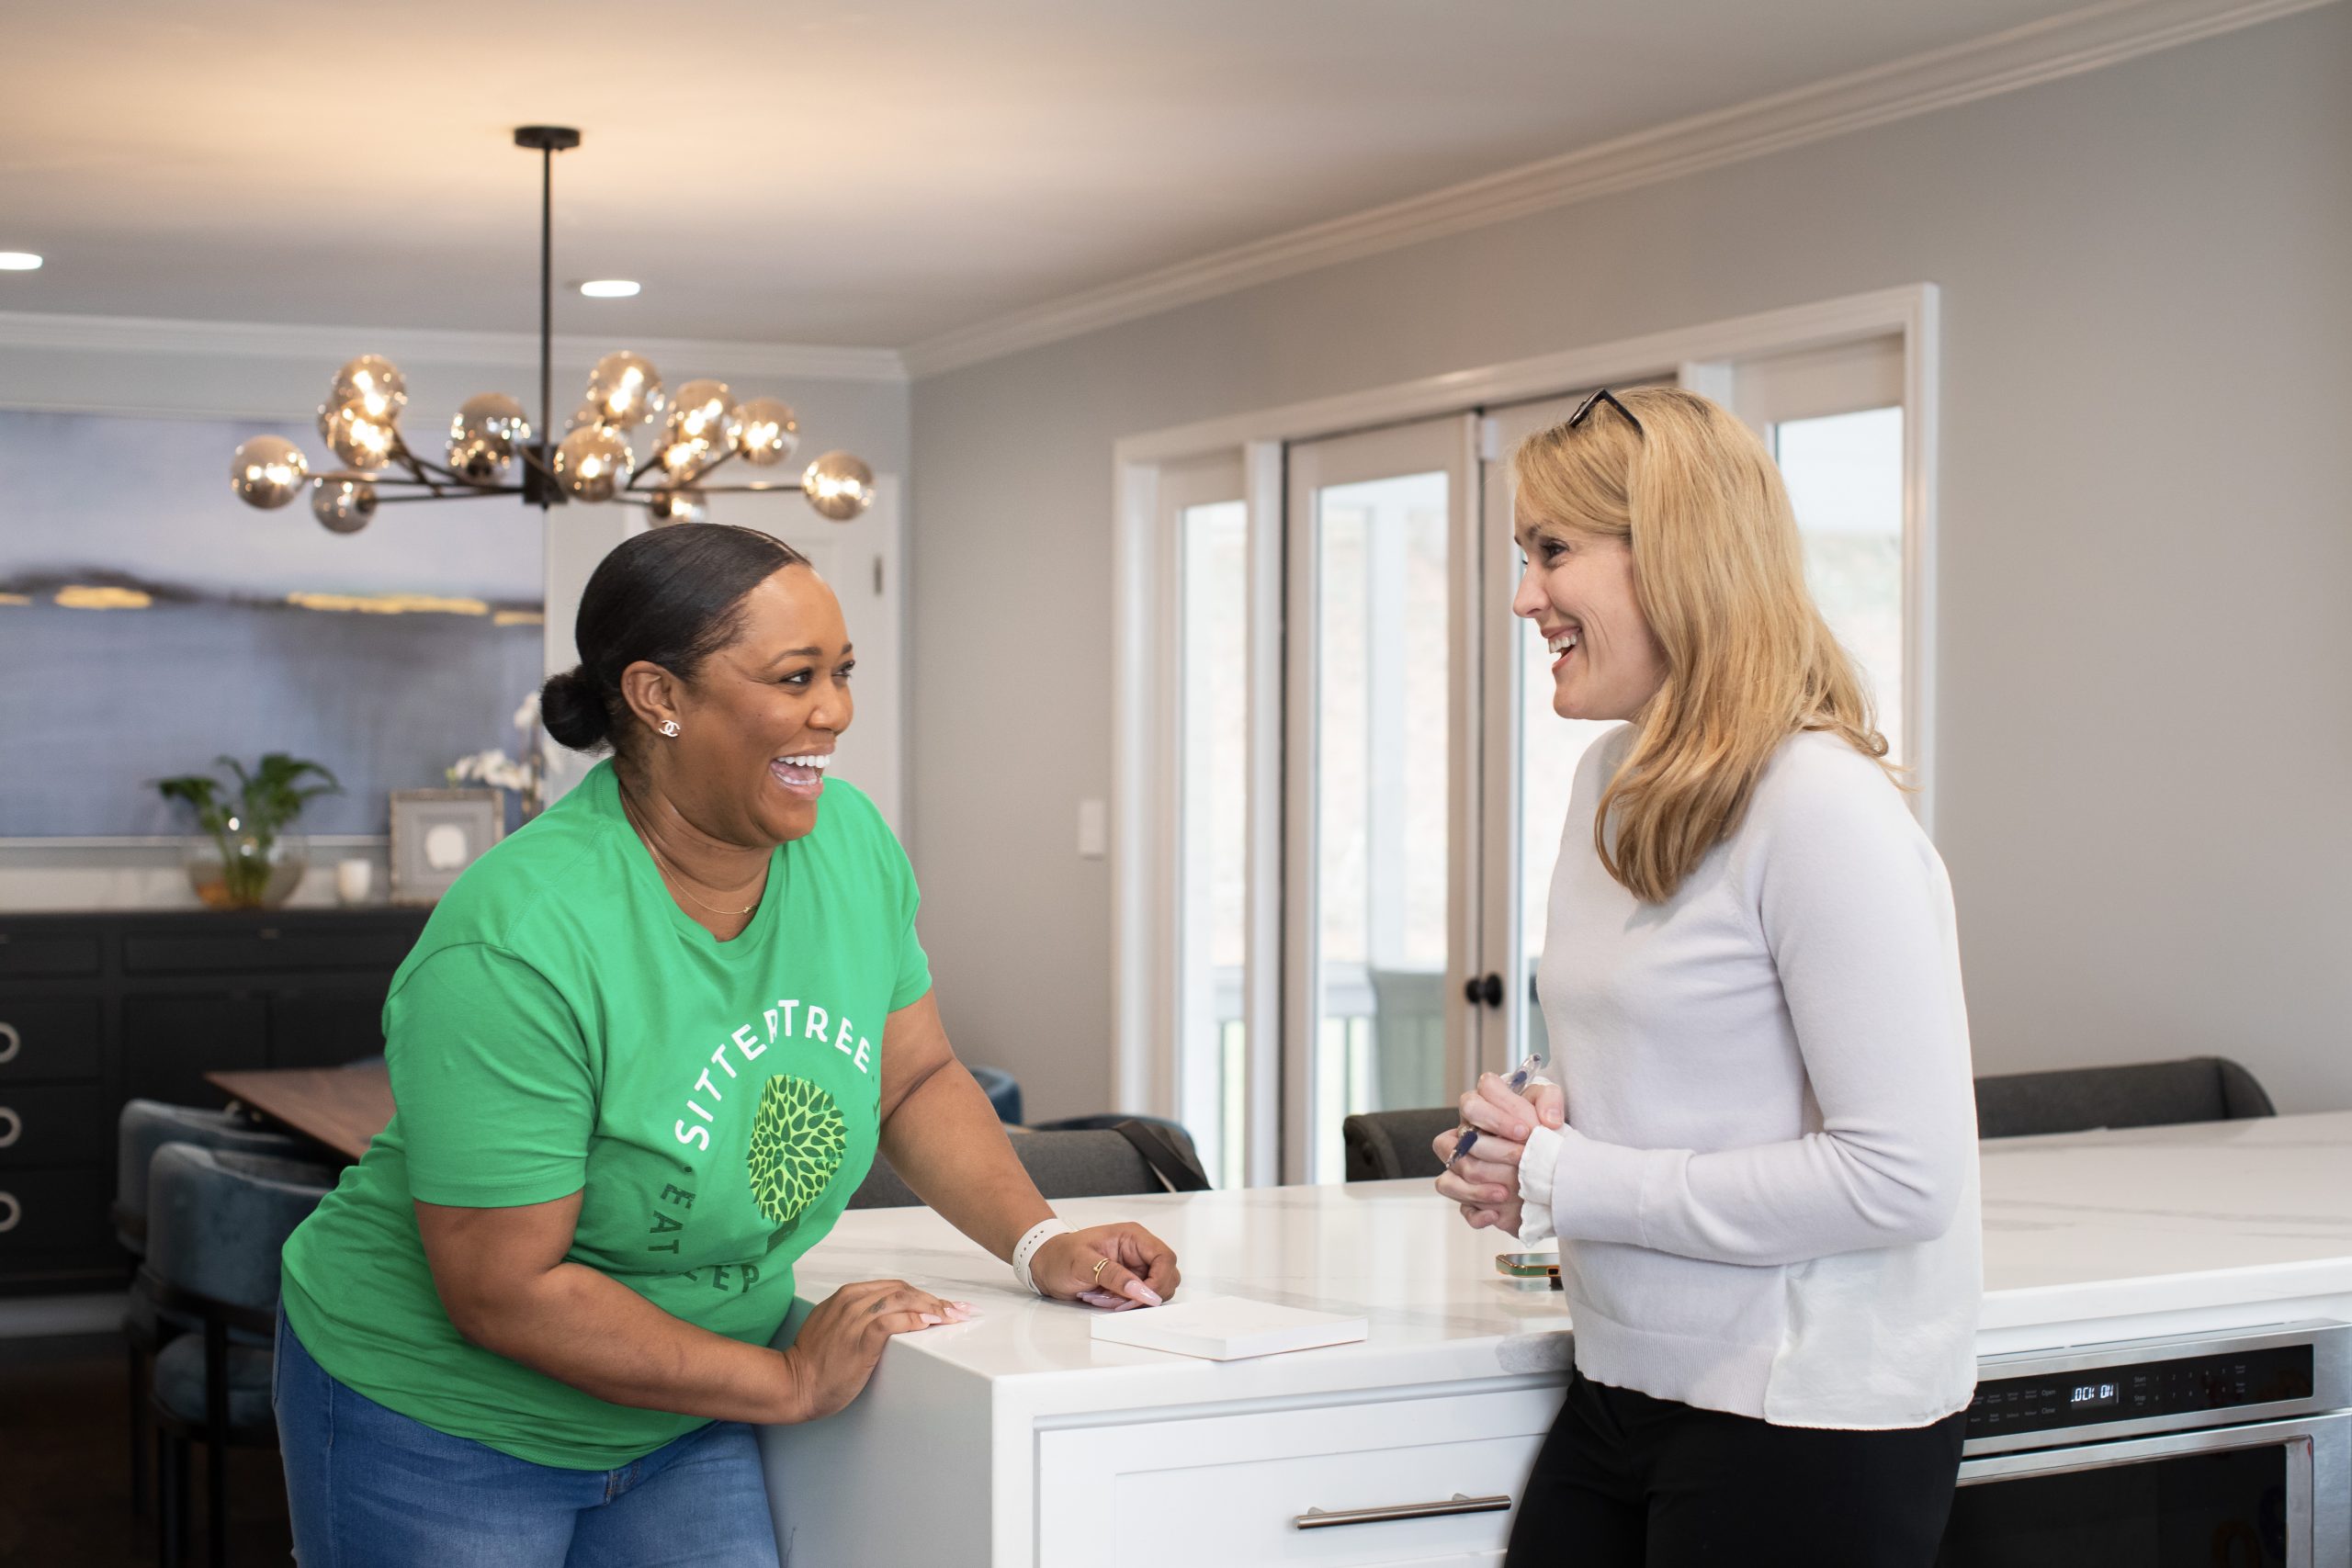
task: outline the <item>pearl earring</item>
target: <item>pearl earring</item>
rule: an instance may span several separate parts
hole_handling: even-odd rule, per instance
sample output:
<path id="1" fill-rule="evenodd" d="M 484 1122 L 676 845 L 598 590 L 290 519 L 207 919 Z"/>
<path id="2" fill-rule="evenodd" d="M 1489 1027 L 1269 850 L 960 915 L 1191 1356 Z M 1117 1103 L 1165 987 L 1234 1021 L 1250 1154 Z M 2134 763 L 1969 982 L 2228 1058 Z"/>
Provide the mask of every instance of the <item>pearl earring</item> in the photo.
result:
<path id="1" fill-rule="evenodd" d="M 680 727 L 676 720 L 673 719 L 664 721 L 660 728 L 660 732 L 666 738 L 675 739 L 680 732 Z"/>

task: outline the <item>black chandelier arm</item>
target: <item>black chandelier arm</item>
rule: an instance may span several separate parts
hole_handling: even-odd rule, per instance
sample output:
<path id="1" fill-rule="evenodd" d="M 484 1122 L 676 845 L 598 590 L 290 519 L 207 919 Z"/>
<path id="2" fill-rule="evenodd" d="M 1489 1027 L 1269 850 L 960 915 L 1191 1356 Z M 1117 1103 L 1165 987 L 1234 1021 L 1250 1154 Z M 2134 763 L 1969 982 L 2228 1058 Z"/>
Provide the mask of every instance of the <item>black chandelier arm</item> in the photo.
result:
<path id="1" fill-rule="evenodd" d="M 719 486 L 695 486 L 704 494 L 724 493 L 797 493 L 803 491 L 804 486 L 797 480 L 785 481 L 757 481 L 736 485 Z"/>
<path id="2" fill-rule="evenodd" d="M 551 447 L 543 443 L 517 448 L 518 452 L 526 465 L 551 481 L 557 479 L 552 464 Z"/>
<path id="3" fill-rule="evenodd" d="M 658 453 L 634 473 L 627 489 L 635 492 L 642 483 L 649 490 L 684 491 L 703 489 L 703 478 L 736 457 L 737 453 L 731 448 L 710 461 L 698 465 L 683 477 L 673 477 L 660 464 Z M 656 474 L 662 476 L 658 479 L 651 478 Z"/>
<path id="4" fill-rule="evenodd" d="M 522 495 L 523 491 L 520 486 L 501 486 L 491 488 L 469 488 L 460 491 L 442 489 L 422 493 L 379 495 L 378 505 L 464 500 L 488 497 Z"/>
<path id="5" fill-rule="evenodd" d="M 695 488 L 700 488 L 704 478 L 733 459 L 738 454 L 732 446 L 710 462 L 697 468 L 690 483 Z"/>
<path id="6" fill-rule="evenodd" d="M 474 482 L 447 468 L 419 457 L 397 434 L 392 457 L 412 474 L 413 481 L 437 489 L 446 486 L 465 490 L 475 489 Z"/>
<path id="7" fill-rule="evenodd" d="M 363 483 L 379 491 L 389 488 L 427 490 L 435 497 L 456 498 L 475 493 L 519 493 L 522 487 L 486 485 L 460 478 L 445 483 L 430 478 L 403 478 L 383 472 L 336 470 L 314 476 L 320 481 Z"/>

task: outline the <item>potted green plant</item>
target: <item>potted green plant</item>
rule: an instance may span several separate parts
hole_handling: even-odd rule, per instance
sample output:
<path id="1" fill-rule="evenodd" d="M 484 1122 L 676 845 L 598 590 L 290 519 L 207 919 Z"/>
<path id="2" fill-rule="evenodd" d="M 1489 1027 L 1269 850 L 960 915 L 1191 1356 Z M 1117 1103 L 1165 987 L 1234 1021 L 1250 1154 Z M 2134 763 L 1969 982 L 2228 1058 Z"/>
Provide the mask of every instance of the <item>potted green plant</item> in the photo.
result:
<path id="1" fill-rule="evenodd" d="M 216 760 L 235 773 L 234 789 L 215 776 L 189 774 L 154 781 L 164 799 L 185 803 L 193 809 L 203 836 L 189 840 L 186 867 L 198 897 L 208 907 L 222 908 L 272 908 L 289 897 L 308 865 L 308 841 L 290 827 L 311 798 L 342 791 L 338 781 L 325 766 L 282 753 L 269 753 L 251 771 L 226 755 Z M 324 783 L 305 783 L 314 776 Z"/>

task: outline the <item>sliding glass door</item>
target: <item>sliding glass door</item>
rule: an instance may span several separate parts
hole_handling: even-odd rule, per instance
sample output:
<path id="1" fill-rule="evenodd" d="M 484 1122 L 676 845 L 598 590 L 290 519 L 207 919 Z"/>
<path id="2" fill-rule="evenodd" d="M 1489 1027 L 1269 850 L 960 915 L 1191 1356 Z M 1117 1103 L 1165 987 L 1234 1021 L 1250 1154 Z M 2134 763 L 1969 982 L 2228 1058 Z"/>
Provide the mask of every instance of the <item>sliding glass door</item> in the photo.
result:
<path id="1" fill-rule="evenodd" d="M 1550 1050 L 1536 988 L 1554 868 L 1564 850 L 1588 853 L 1591 821 L 1568 819 L 1577 765 L 1610 724 L 1558 716 L 1548 654 L 1534 624 L 1510 612 L 1523 567 L 1513 535 L 1512 451 L 1574 411 L 1574 394 L 1287 445 L 1258 443 L 1220 459 L 1157 468 L 1154 596 L 1165 635 L 1153 709 L 1163 716 L 1151 785 L 1172 940 L 1156 942 L 1153 1095 L 1191 1127 L 1217 1183 L 1337 1181 L 1346 1173 L 1342 1122 L 1355 1112 L 1442 1106 L 1488 1071 Z M 1916 423 L 1904 405 L 1899 339 L 1870 340 L 1770 357 L 1685 365 L 1682 377 L 1757 426 L 1788 475 L 1815 599 L 1873 687 L 1898 760 L 1921 763 L 1929 736 L 1927 613 Z"/>
<path id="2" fill-rule="evenodd" d="M 1475 421 L 1467 415 L 1294 446 L 1288 450 L 1285 803 L 1285 1180 L 1337 1181 L 1344 1170 L 1340 1122 L 1352 1112 L 1445 1102 L 1472 1052 L 1461 1004 L 1476 909 L 1464 878 L 1476 864 L 1470 842 L 1477 671 Z"/>

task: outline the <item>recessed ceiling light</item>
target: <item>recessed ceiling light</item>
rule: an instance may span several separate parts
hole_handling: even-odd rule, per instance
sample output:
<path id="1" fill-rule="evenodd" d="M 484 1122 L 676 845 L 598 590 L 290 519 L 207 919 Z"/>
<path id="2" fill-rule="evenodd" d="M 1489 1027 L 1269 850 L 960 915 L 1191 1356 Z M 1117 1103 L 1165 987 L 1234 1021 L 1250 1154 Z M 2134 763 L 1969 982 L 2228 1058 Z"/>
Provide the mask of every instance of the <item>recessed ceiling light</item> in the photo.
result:
<path id="1" fill-rule="evenodd" d="M 0 270 L 10 271 L 29 271 L 39 269 L 43 264 L 43 258 L 36 254 L 13 251 L 0 251 Z M 635 288 L 632 284 L 628 291 L 635 292 Z"/>
<path id="2" fill-rule="evenodd" d="M 637 281 L 622 279 L 605 279 L 582 282 L 578 288 L 582 295 L 593 298 L 631 298 L 640 292 L 640 285 Z"/>

